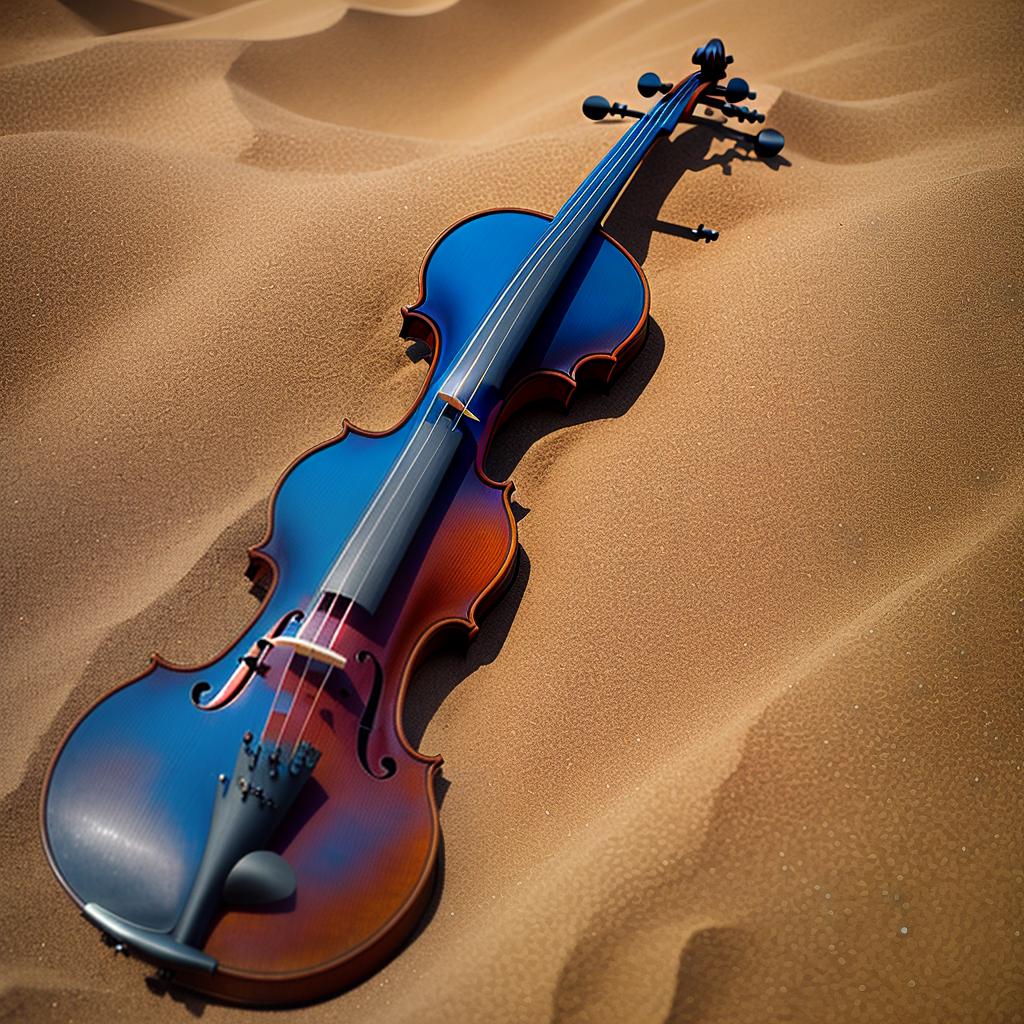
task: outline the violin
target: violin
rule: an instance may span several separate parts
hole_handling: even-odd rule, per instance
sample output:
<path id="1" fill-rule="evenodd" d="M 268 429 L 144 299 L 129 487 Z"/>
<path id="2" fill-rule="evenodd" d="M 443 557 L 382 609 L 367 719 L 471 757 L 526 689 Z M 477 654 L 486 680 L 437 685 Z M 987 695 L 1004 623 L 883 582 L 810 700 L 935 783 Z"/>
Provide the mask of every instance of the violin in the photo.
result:
<path id="1" fill-rule="evenodd" d="M 599 224 L 653 144 L 695 116 L 698 101 L 740 121 L 763 122 L 763 115 L 737 104 L 754 95 L 742 78 L 721 85 L 731 58 L 714 38 L 693 54 L 698 70 L 674 84 L 645 73 L 637 88 L 655 103 L 645 113 L 593 96 L 582 104 L 588 118 L 629 117 L 633 122 L 553 217 L 512 208 L 468 216 L 442 234 L 423 260 L 419 301 L 403 310 L 403 335 L 430 347 L 430 371 L 414 407 L 388 432 L 370 433 L 345 422 L 341 433 L 297 458 L 271 493 L 266 537 L 250 550 L 249 579 L 262 605 L 239 637 L 209 664 L 185 669 L 155 657 L 145 672 L 104 696 L 73 725 L 57 751 L 43 788 L 42 825 L 46 853 L 60 883 L 110 945 L 156 966 L 173 983 L 227 1001 L 258 1005 L 309 1001 L 354 984 L 376 970 L 406 942 L 431 898 L 440 846 L 435 782 L 442 760 L 415 750 L 402 731 L 402 702 L 413 670 L 429 651 L 451 635 L 474 636 L 481 616 L 514 577 L 518 545 L 510 482 L 494 481 L 482 469 L 489 445 L 504 420 L 527 403 L 552 398 L 567 406 L 582 382 L 609 383 L 644 343 L 650 289 L 639 264 Z M 760 157 L 772 158 L 784 146 L 781 134 L 767 128 L 757 134 L 731 133 Z"/>

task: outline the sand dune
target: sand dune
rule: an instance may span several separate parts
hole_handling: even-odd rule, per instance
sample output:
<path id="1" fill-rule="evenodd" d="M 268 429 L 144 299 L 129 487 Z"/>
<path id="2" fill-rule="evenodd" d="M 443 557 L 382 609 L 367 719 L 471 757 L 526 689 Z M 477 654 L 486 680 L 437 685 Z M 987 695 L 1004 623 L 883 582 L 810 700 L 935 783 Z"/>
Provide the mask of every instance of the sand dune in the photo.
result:
<path id="1" fill-rule="evenodd" d="M 263 534 L 265 498 L 289 459 L 349 420 L 382 429 L 401 417 L 423 378 L 397 337 L 399 307 L 416 295 L 419 260 L 440 229 L 476 209 L 506 205 L 553 211 L 622 130 L 583 122 L 577 104 L 592 91 L 631 100 L 637 73 L 684 74 L 694 45 L 721 34 L 788 146 L 775 170 L 695 127 L 652 153 L 607 223 L 644 265 L 654 295 L 649 346 L 610 394 L 585 396 L 568 416 L 540 411 L 509 427 L 490 470 L 516 480 L 526 566 L 469 651 L 433 660 L 413 684 L 408 729 L 424 750 L 446 755 L 444 886 L 426 928 L 389 967 L 350 994 L 280 1016 L 309 1021 L 807 1022 L 1018 1021 L 1023 1003 L 1020 870 L 1022 434 L 1020 257 L 1024 128 L 1013 73 L 1021 64 L 1017 5 L 764 4 L 409 2 L 95 3 L 22 0 L 5 8 L 0 36 L 0 175 L 3 181 L 3 617 L 7 739 L 0 754 L 5 875 L 0 903 L 3 1015 L 28 1021 L 242 1019 L 242 1011 L 147 989 L 140 967 L 111 960 L 51 877 L 36 834 L 40 785 L 52 751 L 73 718 L 157 651 L 178 662 L 217 652 L 251 615 L 243 551 Z M 671 228 L 705 221 L 723 232 L 715 246 L 692 245 Z"/>

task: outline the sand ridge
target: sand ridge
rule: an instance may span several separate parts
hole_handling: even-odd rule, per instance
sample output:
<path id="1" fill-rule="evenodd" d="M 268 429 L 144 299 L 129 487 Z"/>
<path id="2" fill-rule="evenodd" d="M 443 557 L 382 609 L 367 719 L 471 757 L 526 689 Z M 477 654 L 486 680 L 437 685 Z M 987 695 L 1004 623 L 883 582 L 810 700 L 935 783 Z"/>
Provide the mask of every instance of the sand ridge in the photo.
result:
<path id="1" fill-rule="evenodd" d="M 150 651 L 187 663 L 218 652 L 253 612 L 241 573 L 265 522 L 265 497 L 293 455 L 335 432 L 343 419 L 382 429 L 402 416 L 423 378 L 397 337 L 399 306 L 415 297 L 420 258 L 442 228 L 472 211 L 502 204 L 554 211 L 622 129 L 583 122 L 577 104 L 592 91 L 632 101 L 638 73 L 684 74 L 694 45 L 720 34 L 788 144 L 776 170 L 693 128 L 657 148 L 609 217 L 608 228 L 642 261 L 652 287 L 649 346 L 610 393 L 584 396 L 568 416 L 541 411 L 508 428 L 489 468 L 516 481 L 525 567 L 468 652 L 436 658 L 412 684 L 408 732 L 446 764 L 444 885 L 425 929 L 396 961 L 352 993 L 280 1016 L 311 1021 L 1014 1021 L 1023 1002 L 1020 778 L 1022 404 L 1020 275 L 1022 115 L 1010 71 L 1020 67 L 1019 13 L 1013 3 L 759 5 L 463 0 L 453 4 L 93 3 L 21 0 L 6 7 L 0 33 L 0 174 L 3 180 L 2 460 L 4 672 L 8 733 L 0 759 L 3 853 L 0 1008 L 14 1020 L 241 1020 L 241 1011 L 147 989 L 142 968 L 110 958 L 51 877 L 37 835 L 39 788 L 54 747 L 75 715 L 144 665 Z M 704 221 L 723 232 L 714 246 L 693 245 L 671 229 Z"/>

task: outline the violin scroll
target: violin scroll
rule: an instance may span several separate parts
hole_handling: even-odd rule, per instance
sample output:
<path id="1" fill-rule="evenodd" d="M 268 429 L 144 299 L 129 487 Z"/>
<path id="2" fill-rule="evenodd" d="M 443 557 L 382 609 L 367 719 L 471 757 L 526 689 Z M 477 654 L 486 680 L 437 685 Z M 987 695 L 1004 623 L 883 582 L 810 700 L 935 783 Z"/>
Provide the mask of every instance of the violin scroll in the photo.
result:
<path id="1" fill-rule="evenodd" d="M 733 57 L 726 54 L 724 44 L 719 38 L 713 38 L 703 46 L 698 48 L 693 55 L 692 62 L 700 67 L 702 80 L 716 82 L 725 75 L 726 67 L 733 62 Z"/>
<path id="2" fill-rule="evenodd" d="M 743 77 L 734 77 L 720 85 L 733 58 L 726 53 L 724 44 L 719 38 L 713 38 L 694 52 L 693 61 L 701 69 L 677 83 L 666 81 L 653 71 L 644 72 L 636 82 L 639 95 L 656 100 L 646 114 L 630 109 L 625 103 L 611 102 L 603 96 L 589 96 L 582 104 L 584 116 L 599 122 L 610 115 L 639 118 L 642 122 L 631 130 L 638 133 L 648 130 L 656 135 L 667 134 L 683 122 L 700 124 L 735 141 L 737 146 L 763 159 L 773 159 L 783 150 L 785 139 L 776 129 L 765 128 L 755 135 L 725 127 L 722 121 L 699 116 L 694 112 L 698 102 L 739 123 L 764 124 L 767 115 L 740 103 L 755 99 L 757 94 Z M 718 232 L 701 226 L 690 230 L 690 238 L 707 243 L 717 240 Z"/>
<path id="3" fill-rule="evenodd" d="M 722 123 L 694 115 L 696 100 L 718 111 L 727 119 L 733 119 L 740 123 L 763 124 L 766 118 L 765 114 L 740 103 L 757 98 L 757 94 L 744 78 L 734 77 L 723 85 L 719 83 L 734 58 L 725 52 L 724 42 L 717 38 L 713 38 L 694 52 L 693 61 L 701 70 L 678 84 L 663 80 L 659 74 L 649 71 L 641 75 L 637 82 L 638 93 L 647 98 L 658 98 L 647 114 L 629 108 L 625 103 L 608 101 L 604 96 L 595 95 L 587 97 L 581 106 L 584 116 L 598 122 L 609 116 L 636 118 L 661 125 L 661 131 L 670 131 L 675 125 L 683 122 L 700 123 L 720 131 Z M 768 159 L 778 155 L 784 145 L 784 136 L 774 129 L 765 129 L 756 136 L 731 131 L 727 133 L 761 158 Z M 693 99 L 668 121 L 667 129 L 661 112 L 680 90 L 688 90 Z"/>
<path id="4" fill-rule="evenodd" d="M 754 100 L 757 94 L 742 77 L 733 77 L 724 85 L 717 84 L 734 58 L 726 55 L 721 40 L 713 39 L 694 53 L 694 62 L 701 66 L 700 78 L 710 83 L 702 91 L 700 102 L 718 111 L 726 118 L 742 123 L 763 124 L 767 118 L 764 113 L 741 104 L 743 100 Z M 764 129 L 755 136 L 729 129 L 726 134 L 754 152 L 759 158 L 769 159 L 778 155 L 784 147 L 784 136 L 775 129 Z M 692 109 L 680 119 L 699 123 L 716 130 L 722 130 L 722 123 L 696 116 Z"/>

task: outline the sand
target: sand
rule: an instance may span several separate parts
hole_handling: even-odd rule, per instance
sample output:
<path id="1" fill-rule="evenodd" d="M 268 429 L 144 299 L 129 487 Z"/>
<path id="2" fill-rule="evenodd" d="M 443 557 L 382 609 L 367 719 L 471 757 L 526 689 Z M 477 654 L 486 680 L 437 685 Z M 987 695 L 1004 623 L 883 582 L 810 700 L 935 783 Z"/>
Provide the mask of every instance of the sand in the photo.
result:
<path id="1" fill-rule="evenodd" d="M 449 6 L 384 0 L 369 12 L 323 0 L 153 3 L 15 0 L 0 15 L 3 556 L 0 943 L 0 1019 L 24 1021 L 242 1021 L 252 1013 L 147 988 L 143 967 L 112 958 L 51 876 L 38 837 L 39 790 L 54 746 L 75 716 L 158 652 L 185 663 L 213 656 L 251 616 L 244 549 L 262 536 L 266 496 L 291 457 L 336 431 L 343 418 L 381 430 L 402 416 L 423 378 L 397 336 L 400 304 L 414 299 L 420 258 L 443 227 L 478 208 L 507 205 L 554 211 L 622 129 L 583 121 L 578 102 L 591 91 L 634 102 L 638 73 L 685 74 L 694 45 L 720 34 L 788 144 L 779 169 L 745 160 L 698 128 L 655 151 L 608 220 L 651 279 L 653 324 L 648 348 L 609 394 L 584 397 L 569 415 L 533 413 L 506 432 L 491 469 L 517 482 L 525 568 L 470 650 L 437 658 L 414 681 L 407 728 L 425 751 L 445 755 L 443 887 L 425 928 L 396 960 L 352 993 L 274 1017 L 295 1022 L 1007 1022 L 1024 1020 L 1021 643 L 1024 485 L 1021 347 L 1021 17 L 1018 3 L 722 3 L 461 0 Z M 704 222 L 722 231 L 715 245 L 696 245 L 672 229 Z"/>

